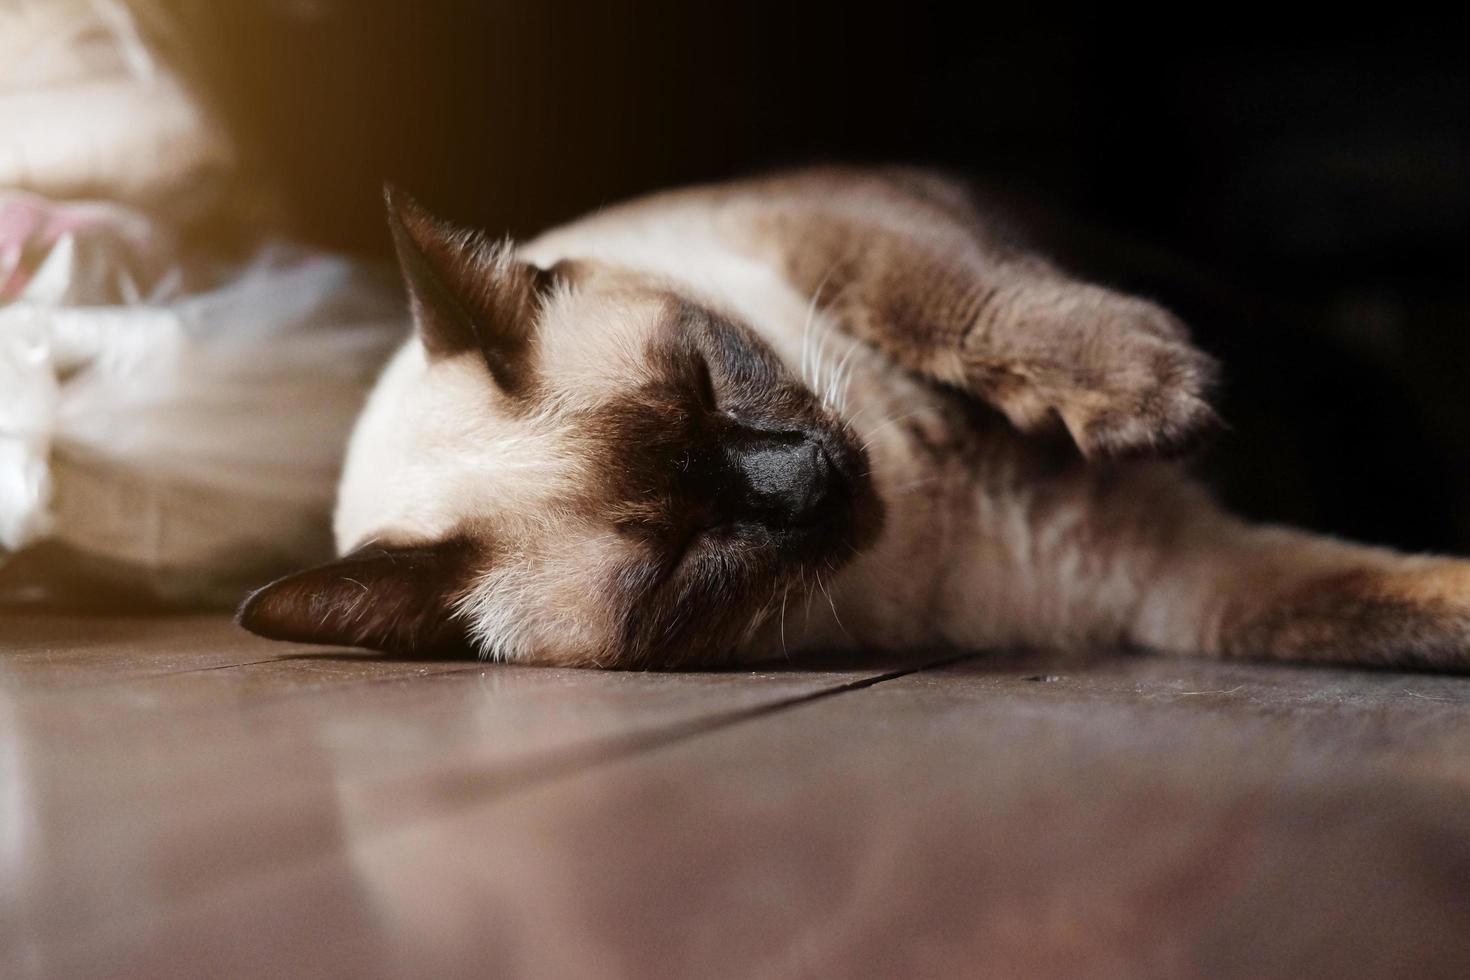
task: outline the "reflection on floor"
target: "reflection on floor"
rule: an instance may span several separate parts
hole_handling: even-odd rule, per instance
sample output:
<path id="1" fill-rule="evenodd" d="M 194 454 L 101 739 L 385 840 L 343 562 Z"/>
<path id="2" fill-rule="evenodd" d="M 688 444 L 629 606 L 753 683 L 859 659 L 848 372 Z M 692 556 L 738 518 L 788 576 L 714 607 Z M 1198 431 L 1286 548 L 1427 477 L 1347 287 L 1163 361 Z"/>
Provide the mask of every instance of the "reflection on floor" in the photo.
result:
<path id="1" fill-rule="evenodd" d="M 216 617 L 90 620 L 10 615 L 0 619 L 0 977 L 317 976 L 505 977 L 1069 976 L 1470 976 L 1470 679 L 1113 656 L 1063 666 L 1035 656 L 915 657 L 700 674 L 607 673 L 399 659 L 263 643 Z"/>

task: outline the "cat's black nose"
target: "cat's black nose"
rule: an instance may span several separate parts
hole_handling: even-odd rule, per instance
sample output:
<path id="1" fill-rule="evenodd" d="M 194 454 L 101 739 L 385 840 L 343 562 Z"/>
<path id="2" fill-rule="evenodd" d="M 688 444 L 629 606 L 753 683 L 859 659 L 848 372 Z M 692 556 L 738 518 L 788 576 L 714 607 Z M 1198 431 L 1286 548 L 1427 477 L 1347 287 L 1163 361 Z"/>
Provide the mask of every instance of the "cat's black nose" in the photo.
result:
<path id="1" fill-rule="evenodd" d="M 817 440 L 804 434 L 779 434 L 750 440 L 733 454 L 737 496 L 733 503 L 748 516 L 780 528 L 799 528 L 818 523 L 823 517 L 831 500 L 840 489 L 841 477 L 827 452 Z"/>

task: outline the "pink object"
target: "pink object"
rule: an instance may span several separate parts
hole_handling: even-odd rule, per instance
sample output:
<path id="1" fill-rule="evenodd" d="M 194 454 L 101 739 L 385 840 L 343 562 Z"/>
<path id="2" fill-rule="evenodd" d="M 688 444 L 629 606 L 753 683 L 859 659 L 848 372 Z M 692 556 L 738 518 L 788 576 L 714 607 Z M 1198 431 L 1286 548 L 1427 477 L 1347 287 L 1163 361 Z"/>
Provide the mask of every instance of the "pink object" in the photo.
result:
<path id="1" fill-rule="evenodd" d="M 152 280 L 150 272 L 162 266 L 161 233 L 144 217 L 120 205 L 103 202 L 58 202 L 22 192 L 0 193 L 0 303 L 21 298 L 33 276 L 63 238 L 69 235 L 89 252 L 94 246 L 105 250 L 121 261 L 122 270 L 135 279 Z M 107 297 L 97 296 L 92 301 L 102 301 Z"/>

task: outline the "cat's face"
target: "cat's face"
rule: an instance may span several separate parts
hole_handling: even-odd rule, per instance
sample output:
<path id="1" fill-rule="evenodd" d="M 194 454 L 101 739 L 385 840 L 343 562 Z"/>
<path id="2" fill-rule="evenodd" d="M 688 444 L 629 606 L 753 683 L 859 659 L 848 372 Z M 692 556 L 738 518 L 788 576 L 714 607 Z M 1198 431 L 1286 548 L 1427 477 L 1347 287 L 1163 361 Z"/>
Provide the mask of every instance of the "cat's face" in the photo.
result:
<path id="1" fill-rule="evenodd" d="M 634 666 L 712 662 L 734 650 L 779 606 L 787 590 L 839 567 L 874 538 L 882 518 L 865 457 L 849 431 L 749 328 L 657 282 L 611 267 L 579 263 L 544 272 L 513 261 L 507 250 L 439 223 L 409 202 L 389 201 L 419 333 L 385 372 L 354 434 L 341 487 L 335 531 L 344 559 L 281 580 L 250 597 L 240 618 L 249 629 L 280 638 L 409 650 L 439 650 L 467 643 L 489 655 L 540 662 Z"/>

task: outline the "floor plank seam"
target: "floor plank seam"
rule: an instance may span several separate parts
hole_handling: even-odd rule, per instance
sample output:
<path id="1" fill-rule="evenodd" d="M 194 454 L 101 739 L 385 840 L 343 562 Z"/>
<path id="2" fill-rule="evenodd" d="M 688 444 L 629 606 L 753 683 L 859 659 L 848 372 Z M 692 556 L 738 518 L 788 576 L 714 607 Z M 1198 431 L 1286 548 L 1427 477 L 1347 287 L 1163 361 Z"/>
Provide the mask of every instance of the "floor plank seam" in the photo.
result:
<path id="1" fill-rule="evenodd" d="M 964 653 L 847 682 L 827 688 L 758 705 L 680 722 L 644 731 L 595 739 L 559 752 L 548 753 L 495 773 L 495 787 L 482 793 L 460 793 L 464 800 L 460 806 L 449 807 L 427 820 L 450 816 L 463 807 L 498 802 L 549 783 L 648 752 L 683 743 L 700 736 L 839 696 L 867 689 L 892 680 L 943 667 L 978 656 L 972 653 Z M 435 782 L 464 784 L 473 782 L 477 774 L 450 771 L 434 775 Z"/>
<path id="2" fill-rule="evenodd" d="M 450 772 L 435 776 L 436 781 L 456 784 L 461 788 L 455 805 L 441 805 L 430 815 L 388 823 L 362 835 L 362 840 L 380 840 L 404 833 L 420 832 L 425 826 L 459 817 L 466 809 L 500 803 L 543 786 L 647 753 L 687 742 L 700 736 L 726 730 L 741 724 L 880 685 L 893 680 L 956 663 L 976 656 L 967 652 L 846 682 L 838 685 L 752 707 L 662 727 L 646 732 L 595 740 L 558 754 L 549 754 L 496 774 L 494 789 L 483 792 L 463 792 L 463 785 L 474 782 L 475 774 Z M 252 873 L 234 876 L 182 897 L 185 905 L 238 888 L 263 887 L 271 879 L 309 872 L 334 858 L 333 852 L 321 852 L 301 860 L 257 866 Z"/>

